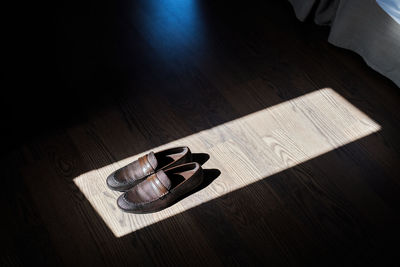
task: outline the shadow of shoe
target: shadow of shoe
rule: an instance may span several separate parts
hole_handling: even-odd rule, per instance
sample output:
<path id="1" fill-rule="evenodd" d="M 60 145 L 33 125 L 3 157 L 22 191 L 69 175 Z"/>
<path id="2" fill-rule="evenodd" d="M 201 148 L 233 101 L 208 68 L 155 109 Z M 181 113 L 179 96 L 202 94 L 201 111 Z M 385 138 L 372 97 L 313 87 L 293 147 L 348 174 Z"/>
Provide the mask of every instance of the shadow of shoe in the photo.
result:
<path id="1" fill-rule="evenodd" d="M 203 153 L 193 153 L 192 156 L 192 161 L 195 162 L 200 163 L 198 164 L 202 165 L 208 161 L 210 157 L 209 154 Z"/>
<path id="2" fill-rule="evenodd" d="M 188 192 L 177 199 L 174 202 L 171 206 L 185 198 L 205 188 L 213 182 L 221 173 L 221 171 L 217 169 L 203 169 L 203 181 L 199 186 L 192 190 L 193 191 Z"/>
<path id="3" fill-rule="evenodd" d="M 203 180 L 202 184 L 193 191 L 192 193 L 199 191 L 205 188 L 213 182 L 221 173 L 221 171 L 217 169 L 204 169 L 203 172 L 204 173 Z"/>

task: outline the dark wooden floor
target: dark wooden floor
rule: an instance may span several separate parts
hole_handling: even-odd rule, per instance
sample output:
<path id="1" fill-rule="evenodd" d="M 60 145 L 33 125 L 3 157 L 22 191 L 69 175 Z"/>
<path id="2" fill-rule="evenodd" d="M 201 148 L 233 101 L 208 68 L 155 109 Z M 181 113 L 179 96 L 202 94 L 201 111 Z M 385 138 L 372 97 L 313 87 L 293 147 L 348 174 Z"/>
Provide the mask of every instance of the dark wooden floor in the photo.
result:
<path id="1" fill-rule="evenodd" d="M 329 29 L 297 21 L 289 4 L 284 1 L 264 1 L 237 4 L 220 1 L 168 0 L 143 0 L 112 3 L 76 3 L 68 0 L 54 9 L 48 31 L 53 41 L 39 46 L 46 64 L 35 79 L 43 82 L 43 89 L 32 91 L 25 88 L 26 97 L 3 107 L 1 116 L 7 119 L 2 160 L 2 265 L 113 265 L 184 265 L 359 266 L 399 266 L 400 191 L 399 88 L 366 66 L 362 59 L 353 53 L 334 47 L 326 42 Z M 218 125 L 324 87 L 332 88 L 382 127 L 380 131 L 316 158 L 189 210 L 119 238 L 115 237 L 73 182 L 74 177 L 166 143 Z M 81 142 L 72 139 L 69 132 L 79 126 L 85 128 Z M 90 137 L 91 143 L 83 141 Z"/>

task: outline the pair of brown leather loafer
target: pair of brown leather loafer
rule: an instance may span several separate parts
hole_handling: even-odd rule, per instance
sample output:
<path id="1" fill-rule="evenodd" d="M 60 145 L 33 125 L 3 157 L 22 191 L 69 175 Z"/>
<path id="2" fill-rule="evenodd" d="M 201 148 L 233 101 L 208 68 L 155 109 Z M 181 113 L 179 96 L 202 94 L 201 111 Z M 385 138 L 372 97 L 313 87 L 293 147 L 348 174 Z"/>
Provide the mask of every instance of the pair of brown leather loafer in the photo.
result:
<path id="1" fill-rule="evenodd" d="M 150 152 L 124 167 L 119 169 L 108 176 L 107 180 L 107 184 L 110 189 L 124 192 L 117 200 L 118 207 L 127 212 L 140 213 L 145 213 L 159 211 L 173 204 L 178 198 L 194 189 L 202 183 L 203 179 L 203 171 L 201 167 L 198 163 L 192 161 L 192 155 L 189 147 L 176 147 L 154 153 Z"/>

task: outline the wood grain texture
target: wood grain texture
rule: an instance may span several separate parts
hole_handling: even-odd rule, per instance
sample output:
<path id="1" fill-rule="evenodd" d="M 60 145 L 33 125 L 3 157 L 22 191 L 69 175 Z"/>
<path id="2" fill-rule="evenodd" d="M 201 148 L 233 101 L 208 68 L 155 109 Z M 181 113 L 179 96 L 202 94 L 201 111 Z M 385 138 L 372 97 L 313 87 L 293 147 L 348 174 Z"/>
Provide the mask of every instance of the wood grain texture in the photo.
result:
<path id="1" fill-rule="evenodd" d="M 69 0 L 57 12 L 62 18 L 57 23 L 57 41 L 63 73 L 53 104 L 49 108 L 43 100 L 44 113 L 28 108 L 24 118 L 28 122 L 17 129 L 29 136 L 17 134 L 12 141 L 20 144 L 12 151 L 5 151 L 1 165 L 4 170 L 3 221 L 1 265 L 118 266 L 230 266 L 234 265 L 309 266 L 398 266 L 397 244 L 400 237 L 400 192 L 399 91 L 392 83 L 373 71 L 356 55 L 326 43 L 327 29 L 297 21 L 289 4 L 281 1 L 259 1 L 248 5 L 213 1 L 181 1 L 147 0 L 77 5 Z M 122 213 L 116 206 L 117 193 L 109 190 L 104 182 L 107 175 L 145 153 L 176 145 L 189 145 L 206 171 L 205 182 L 198 190 L 166 210 L 152 214 L 138 215 Z M 62 98 L 68 103 L 55 108 Z M 31 125 L 47 125 L 44 129 L 27 126 Z"/>
<path id="2" fill-rule="evenodd" d="M 318 156 L 380 130 L 378 125 L 336 93 L 331 89 L 322 89 L 314 92 L 223 124 L 180 139 L 151 150 L 158 151 L 173 146 L 187 145 L 195 152 L 207 153 L 211 158 L 203 167 L 215 168 L 221 171 L 221 176 L 205 189 L 161 212 L 145 215 L 134 215 L 124 213 L 117 209 L 115 201 L 120 193 L 110 191 L 104 182 L 108 174 L 136 159 L 142 154 L 133 156 L 96 170 L 85 173 L 73 179 L 75 183 L 109 227 L 116 237 L 120 237 L 226 194 Z M 83 140 L 80 136 L 75 140 Z M 72 139 L 76 137 L 71 133 Z M 101 152 L 92 151 L 96 154 Z"/>

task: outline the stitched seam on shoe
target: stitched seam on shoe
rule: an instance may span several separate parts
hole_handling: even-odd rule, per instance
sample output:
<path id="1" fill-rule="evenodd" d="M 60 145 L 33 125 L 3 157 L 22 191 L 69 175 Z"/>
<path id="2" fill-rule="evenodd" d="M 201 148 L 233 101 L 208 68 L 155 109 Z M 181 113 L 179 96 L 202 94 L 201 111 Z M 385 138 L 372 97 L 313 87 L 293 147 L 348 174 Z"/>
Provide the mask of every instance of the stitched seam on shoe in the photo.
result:
<path id="1" fill-rule="evenodd" d="M 167 193 L 162 194 L 159 198 L 148 201 L 136 203 L 136 205 L 148 204 L 156 201 L 160 199 L 164 196 L 170 192 L 165 192 Z M 124 194 L 123 197 L 128 203 L 129 204 L 134 203 L 130 201 L 126 198 L 126 194 Z"/>

